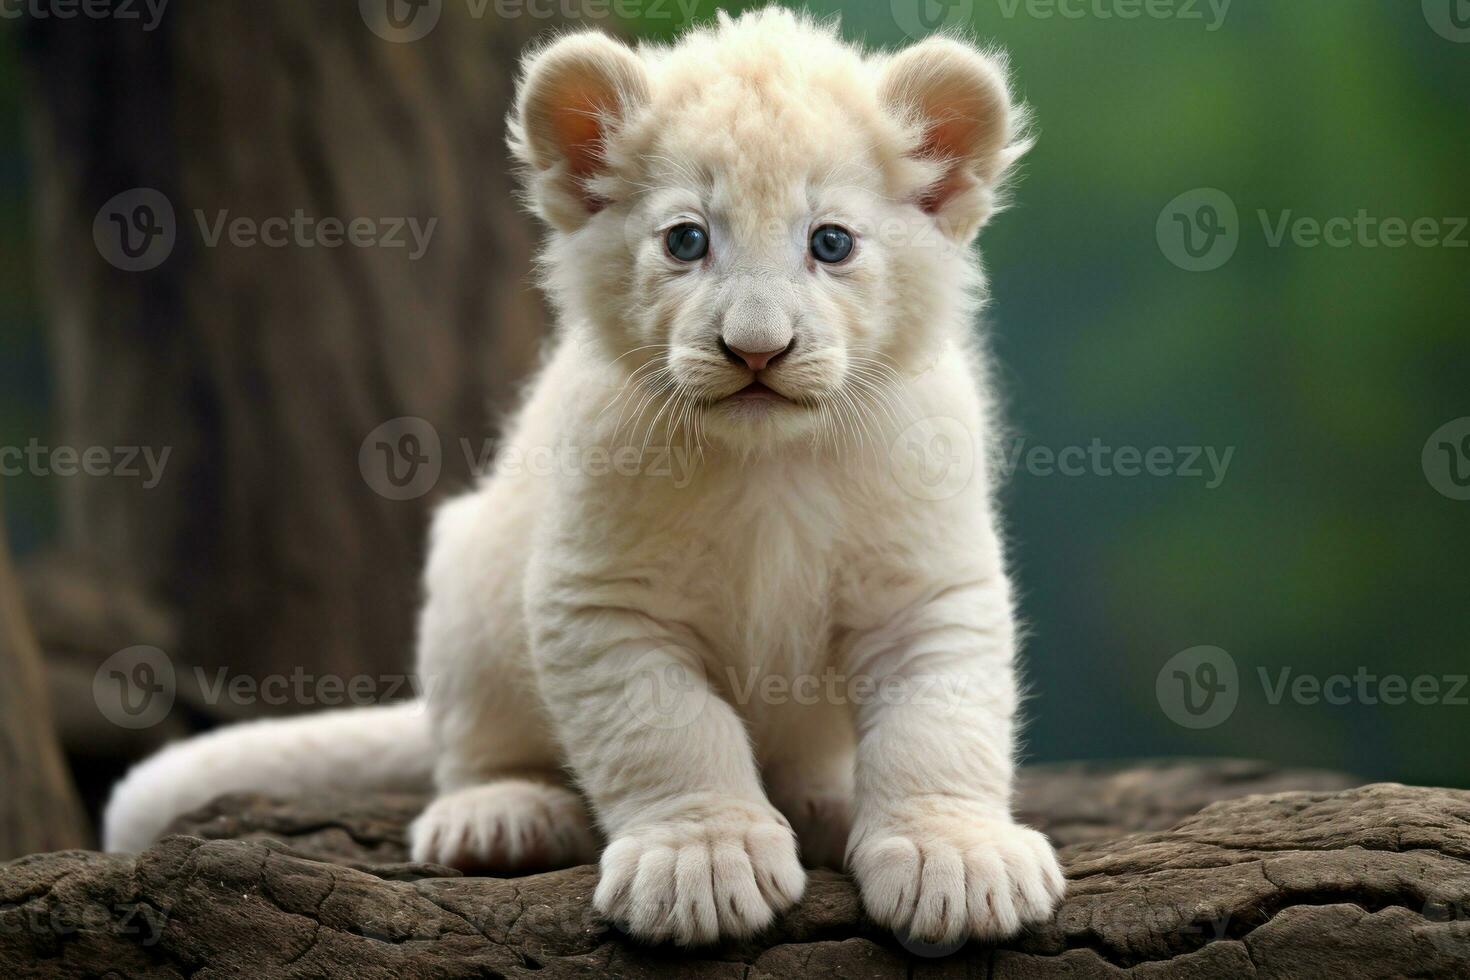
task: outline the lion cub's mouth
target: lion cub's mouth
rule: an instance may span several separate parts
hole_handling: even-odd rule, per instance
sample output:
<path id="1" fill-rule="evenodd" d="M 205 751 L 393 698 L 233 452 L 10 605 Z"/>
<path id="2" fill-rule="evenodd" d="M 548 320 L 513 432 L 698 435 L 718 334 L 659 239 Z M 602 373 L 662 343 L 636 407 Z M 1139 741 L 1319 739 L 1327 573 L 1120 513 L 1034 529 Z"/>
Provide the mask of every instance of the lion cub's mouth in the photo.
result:
<path id="1" fill-rule="evenodd" d="M 778 402 L 791 404 L 793 400 L 771 388 L 758 380 L 754 380 L 749 384 L 720 400 L 728 402 Z"/>

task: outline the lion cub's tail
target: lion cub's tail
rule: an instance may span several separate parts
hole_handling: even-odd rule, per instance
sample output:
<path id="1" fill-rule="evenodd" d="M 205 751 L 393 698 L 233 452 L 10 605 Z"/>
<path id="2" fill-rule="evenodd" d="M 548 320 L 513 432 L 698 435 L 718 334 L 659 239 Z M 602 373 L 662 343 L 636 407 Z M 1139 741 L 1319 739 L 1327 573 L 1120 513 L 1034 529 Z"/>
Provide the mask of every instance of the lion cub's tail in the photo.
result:
<path id="1" fill-rule="evenodd" d="M 103 815 L 103 847 L 109 851 L 139 851 L 153 842 L 174 818 L 226 792 L 254 792 L 294 797 L 314 792 L 419 792 L 430 787 L 432 761 L 431 740 L 424 702 L 415 702 L 331 711 L 293 718 L 260 720 L 227 727 L 167 747 L 133 767 L 114 788 Z"/>

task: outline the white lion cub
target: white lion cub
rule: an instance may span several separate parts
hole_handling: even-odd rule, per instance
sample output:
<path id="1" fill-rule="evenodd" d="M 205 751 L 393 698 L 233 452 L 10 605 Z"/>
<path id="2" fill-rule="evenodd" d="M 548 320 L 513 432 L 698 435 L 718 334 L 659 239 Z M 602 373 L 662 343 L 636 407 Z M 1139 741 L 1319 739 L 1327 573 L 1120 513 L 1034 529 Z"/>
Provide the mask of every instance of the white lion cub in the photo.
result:
<path id="1" fill-rule="evenodd" d="M 1012 820 L 1016 627 L 984 460 L 989 438 L 985 371 L 971 334 L 983 277 L 970 245 L 995 206 L 1002 177 L 1023 149 L 1002 63 L 954 39 L 928 39 L 894 55 L 866 55 L 823 27 L 774 8 L 692 32 L 672 47 L 633 50 L 596 32 L 566 35 L 528 58 L 512 123 L 512 147 L 527 172 L 529 202 L 551 228 L 541 267 L 561 323 L 554 349 L 506 437 L 522 462 L 550 446 L 555 466 L 504 465 L 475 491 L 444 506 L 435 520 L 419 646 L 428 702 L 227 729 L 168 750 L 134 770 L 116 791 L 106 818 L 109 847 L 140 848 L 178 811 L 227 789 L 404 788 L 433 783 L 438 796 L 411 828 L 415 859 L 499 871 L 594 861 L 604 840 L 595 907 L 638 938 L 693 944 L 752 934 L 802 897 L 806 863 L 848 867 L 874 920 L 919 940 L 999 939 L 1051 914 L 1064 882 L 1047 839 Z"/>

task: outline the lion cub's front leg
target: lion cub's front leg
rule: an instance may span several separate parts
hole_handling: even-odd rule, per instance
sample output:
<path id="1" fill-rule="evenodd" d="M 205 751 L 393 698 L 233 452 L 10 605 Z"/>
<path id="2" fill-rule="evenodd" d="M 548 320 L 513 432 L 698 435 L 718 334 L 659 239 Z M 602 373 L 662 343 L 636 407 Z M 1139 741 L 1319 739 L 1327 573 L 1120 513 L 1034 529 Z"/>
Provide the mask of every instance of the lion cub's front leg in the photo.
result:
<path id="1" fill-rule="evenodd" d="M 1015 692 L 1009 607 L 1003 582 L 993 582 L 925 590 L 932 598 L 916 602 L 893 621 L 860 637 L 852 650 L 859 671 L 870 674 L 886 693 L 858 707 L 859 745 L 854 823 L 847 860 L 871 918 L 901 934 L 926 943 L 952 943 L 971 938 L 995 942 L 1050 917 L 1066 886 L 1053 849 L 1044 836 L 1015 822 L 1010 813 Z"/>
<path id="2" fill-rule="evenodd" d="M 572 766 L 610 842 L 601 859 L 601 879 L 593 900 L 598 911 L 637 938 L 690 945 L 752 934 L 799 900 L 806 884 L 792 829 L 764 795 L 743 725 L 734 712 L 708 685 L 696 640 L 624 606 L 606 607 L 553 588 L 559 598 L 532 610 L 534 652 L 540 686 Z"/>

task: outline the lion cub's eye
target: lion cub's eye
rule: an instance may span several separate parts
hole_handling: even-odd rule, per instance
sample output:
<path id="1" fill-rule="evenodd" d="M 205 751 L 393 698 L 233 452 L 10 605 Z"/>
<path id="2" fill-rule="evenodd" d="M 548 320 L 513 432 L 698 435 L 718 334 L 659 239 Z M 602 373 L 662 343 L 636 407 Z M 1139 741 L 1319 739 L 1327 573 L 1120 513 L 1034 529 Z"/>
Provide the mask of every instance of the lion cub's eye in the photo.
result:
<path id="1" fill-rule="evenodd" d="M 833 264 L 843 261 L 852 253 L 853 241 L 851 234 L 837 225 L 828 224 L 819 227 L 813 232 L 810 243 L 811 254 L 818 260 L 824 263 Z"/>
<path id="2" fill-rule="evenodd" d="M 686 222 L 675 226 L 668 231 L 666 237 L 666 247 L 671 256 L 683 262 L 693 262 L 702 258 L 708 253 L 709 241 L 707 232 L 698 225 Z"/>

